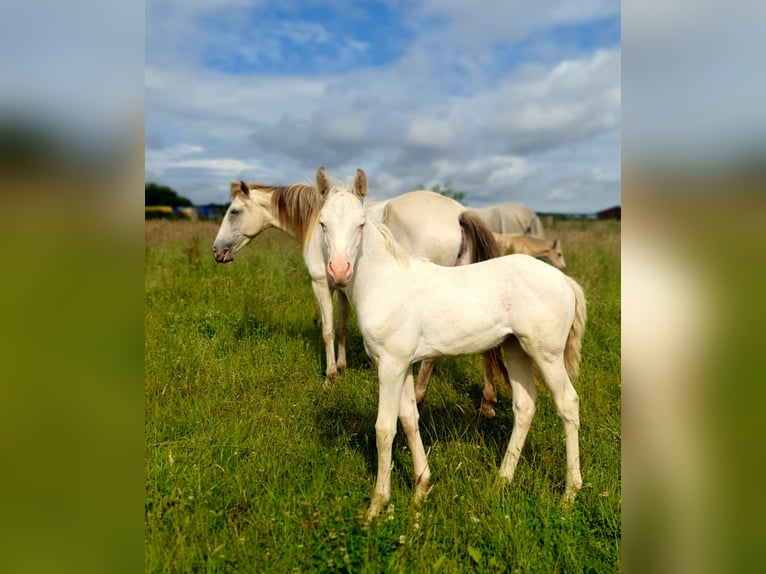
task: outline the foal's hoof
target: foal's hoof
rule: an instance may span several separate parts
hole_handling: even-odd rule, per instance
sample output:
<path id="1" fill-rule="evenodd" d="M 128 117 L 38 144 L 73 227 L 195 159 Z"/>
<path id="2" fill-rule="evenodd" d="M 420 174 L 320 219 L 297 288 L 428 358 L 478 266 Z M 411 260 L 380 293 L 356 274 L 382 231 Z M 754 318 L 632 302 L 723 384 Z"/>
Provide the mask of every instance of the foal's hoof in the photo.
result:
<path id="1" fill-rule="evenodd" d="M 413 504 L 418 505 L 424 501 L 430 493 L 433 488 L 433 485 L 430 485 L 428 481 L 417 483 L 414 493 L 413 498 Z"/>
<path id="2" fill-rule="evenodd" d="M 568 487 L 565 491 L 561 501 L 561 508 L 566 511 L 571 509 L 574 503 L 577 494 L 580 488 Z"/>
<path id="3" fill-rule="evenodd" d="M 496 415 L 496 411 L 490 403 L 486 402 L 482 402 L 480 410 L 481 414 L 486 418 L 494 418 Z"/>

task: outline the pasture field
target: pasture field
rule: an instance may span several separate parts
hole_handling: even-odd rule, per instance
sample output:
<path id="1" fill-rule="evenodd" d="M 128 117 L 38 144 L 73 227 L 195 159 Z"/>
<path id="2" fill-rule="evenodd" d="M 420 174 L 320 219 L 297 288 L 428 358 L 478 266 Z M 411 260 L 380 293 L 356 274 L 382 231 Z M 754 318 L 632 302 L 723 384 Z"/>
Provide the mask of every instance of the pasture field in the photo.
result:
<path id="1" fill-rule="evenodd" d="M 565 450 L 563 429 L 548 391 L 541 389 L 537 411 L 512 484 L 506 487 L 498 479 L 498 469 L 511 434 L 513 418 L 510 388 L 498 385 L 497 417 L 488 421 L 478 414 L 481 397 L 481 357 L 473 356 L 438 360 L 421 414 L 421 431 L 431 467 L 433 490 L 420 508 L 410 504 L 413 488 L 412 463 L 401 428 L 395 440 L 391 503 L 372 524 L 365 519 L 376 471 L 375 421 L 377 405 L 377 378 L 352 315 L 348 346 L 349 367 L 332 388 L 324 388 L 324 356 L 318 311 L 298 243 L 278 231 L 267 231 L 238 254 L 233 264 L 215 264 L 211 249 L 218 225 L 208 222 L 146 221 L 145 252 L 145 570 L 149 572 L 611 572 L 620 571 L 621 507 L 620 230 L 619 222 L 558 221 L 545 235 L 562 239 L 569 273 L 584 287 L 589 307 L 580 373 L 575 385 L 580 397 L 580 450 L 584 485 L 570 512 L 558 505 L 564 488 Z"/>

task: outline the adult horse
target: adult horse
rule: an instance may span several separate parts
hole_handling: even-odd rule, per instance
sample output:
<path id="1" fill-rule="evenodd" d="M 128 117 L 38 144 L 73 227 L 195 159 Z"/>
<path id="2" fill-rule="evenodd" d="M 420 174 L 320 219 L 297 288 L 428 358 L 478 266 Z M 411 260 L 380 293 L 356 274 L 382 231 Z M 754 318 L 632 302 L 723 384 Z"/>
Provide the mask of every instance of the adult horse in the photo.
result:
<path id="1" fill-rule="evenodd" d="M 521 204 L 511 202 L 482 208 L 471 209 L 471 211 L 480 217 L 490 230 L 496 233 L 528 235 L 544 239 L 544 233 L 541 221 L 535 212 Z"/>
<path id="2" fill-rule="evenodd" d="M 516 253 L 525 254 L 538 258 L 548 260 L 553 266 L 562 271 L 566 269 L 561 242 L 557 239 L 550 241 L 531 236 L 516 234 L 493 233 L 502 254 Z"/>
<path id="3" fill-rule="evenodd" d="M 567 467 L 564 503 L 571 503 L 582 485 L 578 442 L 579 412 L 578 397 L 569 377 L 576 377 L 586 316 L 585 296 L 581 287 L 573 280 L 551 266 L 527 255 L 510 255 L 467 266 L 443 267 L 407 255 L 384 224 L 369 217 L 361 202 L 367 190 L 367 177 L 358 169 L 352 190 L 332 184 L 322 167 L 317 171 L 317 188 L 326 199 L 304 252 L 314 259 L 319 252 L 336 284 L 342 285 L 355 309 L 367 351 L 378 367 L 379 403 L 375 426 L 378 452 L 377 477 L 367 517 L 373 518 L 389 500 L 392 463 L 392 445 L 399 417 L 412 453 L 415 475 L 414 502 L 420 501 L 429 491 L 430 472 L 420 432 L 411 364 L 420 359 L 476 353 L 502 345 L 513 395 L 514 426 L 499 475 L 511 482 L 536 408 L 537 391 L 532 370 L 536 367 L 551 392 L 565 430 Z"/>
<path id="4" fill-rule="evenodd" d="M 427 259 L 438 265 L 451 266 L 476 262 L 501 255 L 499 249 L 491 233 L 481 220 L 456 201 L 429 191 L 413 191 L 389 200 L 369 204 L 370 213 L 378 213 L 410 254 Z M 300 242 L 306 256 L 306 246 L 323 199 L 313 186 L 304 184 L 273 186 L 259 183 L 231 182 L 231 203 L 224 217 L 213 246 L 215 261 L 222 263 L 232 261 L 236 253 L 268 227 L 278 228 Z M 318 253 L 313 261 L 306 259 L 314 293 L 320 308 L 326 359 L 326 384 L 330 384 L 346 366 L 346 337 L 348 318 L 348 301 L 342 289 L 338 289 L 338 307 L 337 332 L 333 326 L 333 307 L 332 294 L 337 287 Z M 493 374 L 505 376 L 498 349 L 484 354 L 484 383 L 481 413 L 490 418 L 495 415 L 496 392 Z M 424 399 L 433 366 L 433 360 L 422 362 L 418 375 L 419 402 Z M 337 361 L 334 346 L 336 335 L 338 348 Z"/>

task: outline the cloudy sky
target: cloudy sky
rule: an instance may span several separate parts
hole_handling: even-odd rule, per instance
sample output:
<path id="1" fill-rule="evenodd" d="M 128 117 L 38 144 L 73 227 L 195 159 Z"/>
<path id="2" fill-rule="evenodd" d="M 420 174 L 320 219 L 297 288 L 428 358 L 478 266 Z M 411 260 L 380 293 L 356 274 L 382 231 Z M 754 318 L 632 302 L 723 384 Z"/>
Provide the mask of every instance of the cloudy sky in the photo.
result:
<path id="1" fill-rule="evenodd" d="M 620 0 L 592 0 L 536 2 L 525 0 L 388 0 L 361 2 L 354 0 L 284 0 L 277 2 L 234 0 L 148 0 L 146 5 L 145 100 L 146 122 L 146 179 L 169 185 L 197 203 L 227 202 L 230 179 L 247 179 L 279 184 L 313 180 L 318 165 L 325 165 L 331 177 L 349 181 L 359 166 L 369 174 L 371 199 L 384 199 L 424 185 L 447 184 L 467 193 L 466 203 L 475 207 L 507 201 L 522 202 L 541 212 L 592 212 L 620 203 L 621 63 Z"/>

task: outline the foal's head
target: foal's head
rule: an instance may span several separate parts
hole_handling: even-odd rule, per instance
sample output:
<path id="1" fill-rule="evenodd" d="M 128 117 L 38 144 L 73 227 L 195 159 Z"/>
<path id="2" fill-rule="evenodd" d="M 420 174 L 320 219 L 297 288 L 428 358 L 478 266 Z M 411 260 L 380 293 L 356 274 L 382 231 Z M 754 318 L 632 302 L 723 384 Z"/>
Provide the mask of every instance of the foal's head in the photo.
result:
<path id="1" fill-rule="evenodd" d="M 561 243 L 557 238 L 550 244 L 550 248 L 546 255 L 551 264 L 560 270 L 564 271 L 566 269 L 566 265 L 563 254 Z"/>
<path id="2" fill-rule="evenodd" d="M 317 188 L 325 201 L 318 217 L 318 223 L 321 228 L 322 246 L 328 274 L 336 285 L 340 287 L 346 286 L 352 275 L 362 236 L 362 231 L 366 221 L 363 199 L 367 191 L 367 178 L 363 170 L 358 169 L 351 191 L 344 186 L 332 184 L 323 167 L 320 167 L 317 173 Z"/>

